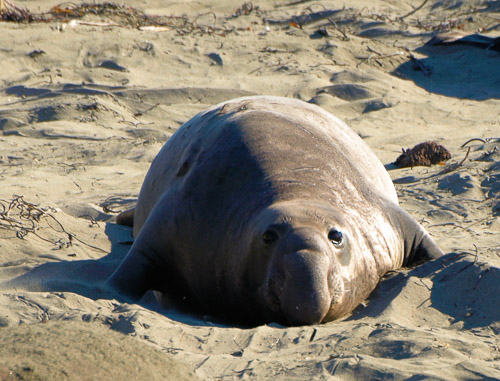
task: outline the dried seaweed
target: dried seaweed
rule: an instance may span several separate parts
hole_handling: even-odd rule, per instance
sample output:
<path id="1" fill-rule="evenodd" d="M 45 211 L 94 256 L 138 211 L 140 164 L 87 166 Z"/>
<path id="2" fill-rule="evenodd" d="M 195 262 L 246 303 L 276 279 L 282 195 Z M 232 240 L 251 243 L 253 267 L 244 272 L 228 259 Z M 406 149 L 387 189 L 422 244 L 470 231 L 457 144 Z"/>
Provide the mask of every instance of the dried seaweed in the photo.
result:
<path id="1" fill-rule="evenodd" d="M 244 15 L 249 15 L 253 13 L 256 13 L 259 17 L 261 14 L 260 7 L 258 6 L 254 6 L 253 3 L 249 2 L 245 2 L 241 7 L 236 9 L 231 17 L 234 18 Z"/>
<path id="2" fill-rule="evenodd" d="M 72 246 L 74 240 L 75 240 L 91 248 L 105 253 L 106 251 L 95 246 L 89 244 L 77 238 L 75 234 L 68 232 L 60 222 L 52 215 L 55 211 L 50 208 L 42 208 L 25 200 L 23 196 L 14 195 L 12 200 L 6 200 L 0 199 L 0 229 L 14 232 L 17 238 L 23 239 L 30 234 L 32 234 L 42 240 L 52 244 L 58 249 L 65 248 Z M 60 238 L 55 240 L 42 236 L 42 223 L 52 230 L 61 234 Z"/>
<path id="3" fill-rule="evenodd" d="M 22 8 L 18 7 L 8 0 L 2 0 L 0 3 L 0 20 L 20 23 L 27 23 L 39 21 L 46 21 L 42 15 L 37 15 L 33 14 L 26 8 Z"/>
<path id="4" fill-rule="evenodd" d="M 0 21 L 7 21 L 21 23 L 48 22 L 73 22 L 74 26 L 76 21 L 84 18 L 93 17 L 105 18 L 111 22 L 104 23 L 94 23 L 93 26 L 112 26 L 131 27 L 141 29 L 174 30 L 181 35 L 193 33 L 213 33 L 223 35 L 232 31 L 216 26 L 216 17 L 214 13 L 214 24 L 209 26 L 199 24 L 197 20 L 199 16 L 193 21 L 186 16 L 162 16 L 148 15 L 131 6 L 119 4 L 111 2 L 95 3 L 82 3 L 78 4 L 70 3 L 64 3 L 54 6 L 47 12 L 37 14 L 33 13 L 26 8 L 21 8 L 16 6 L 9 0 L 3 0 L 3 6 L 0 6 Z M 258 10 L 258 7 L 254 7 L 251 3 L 245 3 L 237 13 L 246 14 Z"/>
<path id="5" fill-rule="evenodd" d="M 284 25 L 296 24 L 300 27 L 325 19 L 328 19 L 342 11 L 341 9 L 334 10 L 330 9 L 326 9 L 316 12 L 312 12 L 299 15 L 284 19 L 264 19 L 264 22 L 269 24 Z"/>
<path id="6" fill-rule="evenodd" d="M 402 149 L 403 153 L 398 157 L 394 163 L 394 166 L 401 167 L 428 166 L 445 161 L 451 158 L 450 152 L 443 146 L 435 142 L 429 141 L 417 145 L 410 149 Z"/>
<path id="7" fill-rule="evenodd" d="M 138 28 L 146 26 L 168 26 L 174 28 L 180 28 L 185 27 L 188 23 L 188 18 L 181 16 L 150 16 L 130 6 L 117 4 L 112 2 L 100 3 L 62 4 L 54 6 L 48 13 L 51 15 L 51 20 L 62 21 L 81 19 L 87 16 L 95 16 L 104 17 L 118 25 Z"/>

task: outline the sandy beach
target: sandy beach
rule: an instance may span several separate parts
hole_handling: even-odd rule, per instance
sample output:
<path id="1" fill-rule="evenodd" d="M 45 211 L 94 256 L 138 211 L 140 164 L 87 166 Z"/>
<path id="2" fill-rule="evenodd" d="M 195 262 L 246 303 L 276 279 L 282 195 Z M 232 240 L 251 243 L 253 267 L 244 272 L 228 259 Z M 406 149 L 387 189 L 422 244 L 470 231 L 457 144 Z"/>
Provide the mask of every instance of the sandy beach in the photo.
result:
<path id="1" fill-rule="evenodd" d="M 26 9 L 38 19 L 32 22 L 0 21 L 0 341 L 0 380 L 182 379 L 225 380 L 361 380 L 467 380 L 500 379 L 500 51 L 467 44 L 427 44 L 437 33 L 452 31 L 500 36 L 500 7 L 498 2 L 478 1 L 274 1 L 246 3 L 235 1 L 125 1 L 113 6 L 66 5 L 50 0 L 6 2 L 6 9 Z M 418 267 L 388 274 L 366 302 L 343 320 L 314 326 L 286 327 L 276 324 L 250 327 L 222 324 L 214 317 L 193 315 L 159 307 L 150 292 L 137 304 L 125 304 L 99 292 L 98 285 L 115 270 L 133 241 L 131 229 L 114 223 L 117 214 L 133 206 L 151 161 L 174 131 L 197 113 L 217 103 L 236 97 L 261 94 L 286 96 L 317 104 L 346 122 L 368 144 L 388 170 L 396 186 L 401 206 L 424 226 L 447 255 Z M 397 168 L 392 164 L 403 150 L 431 140 L 448 148 L 452 159 L 429 167 Z"/>

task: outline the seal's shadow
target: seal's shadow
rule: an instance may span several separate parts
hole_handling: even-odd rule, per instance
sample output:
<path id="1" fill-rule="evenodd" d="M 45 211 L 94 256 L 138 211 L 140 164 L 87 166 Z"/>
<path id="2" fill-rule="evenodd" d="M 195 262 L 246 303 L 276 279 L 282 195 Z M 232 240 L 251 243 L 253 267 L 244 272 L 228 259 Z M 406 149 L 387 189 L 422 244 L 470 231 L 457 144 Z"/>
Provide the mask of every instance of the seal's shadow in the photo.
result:
<path id="1" fill-rule="evenodd" d="M 107 279 L 120 264 L 130 248 L 133 239 L 131 228 L 107 222 L 105 228 L 105 233 L 111 243 L 111 249 L 109 253 L 99 259 L 77 260 L 63 260 L 56 262 L 47 262 L 35 267 L 23 274 L 0 284 L 0 289 L 16 289 L 20 291 L 49 292 L 71 292 L 93 300 L 104 299 L 111 300 L 115 299 L 121 302 L 127 302 L 118 295 L 112 293 L 103 287 L 104 283 Z M 197 326 L 239 326 L 210 316 L 204 315 L 200 312 L 185 306 L 173 306 L 167 309 L 163 308 L 156 300 L 153 293 L 149 290 L 137 304 L 148 309 L 164 315 L 171 319 L 190 325 Z"/>
<path id="2" fill-rule="evenodd" d="M 427 55 L 427 58 L 419 59 L 417 64 L 413 59 L 403 63 L 393 71 L 393 75 L 414 81 L 419 86 L 430 92 L 451 97 L 479 100 L 500 99 L 500 73 L 498 69 L 500 62 L 500 52 L 467 45 L 458 44 L 447 46 L 423 46 L 415 51 Z"/>
<path id="3" fill-rule="evenodd" d="M 411 281 L 415 281 L 426 287 L 430 303 L 430 307 L 450 317 L 450 324 L 462 321 L 467 329 L 487 326 L 500 320 L 500 304 L 493 301 L 500 292 L 500 269 L 481 262 L 474 261 L 471 256 L 460 255 L 452 253 L 427 263 L 408 271 L 398 272 L 382 281 L 368 299 L 367 307 L 360 306 L 347 320 L 359 320 L 365 317 L 380 317 L 395 299 L 401 297 L 408 301 L 414 300 L 415 296 L 411 287 L 407 287 Z M 414 311 L 405 311 L 409 316 L 424 315 L 429 303 L 422 302 L 413 306 Z M 433 282 L 425 282 L 424 279 L 428 279 Z"/>
<path id="4" fill-rule="evenodd" d="M 112 223 L 106 223 L 105 231 L 112 245 L 110 252 L 102 258 L 95 260 L 90 259 L 86 260 L 63 260 L 56 262 L 47 262 L 40 265 L 19 276 L 4 283 L 4 286 L 30 291 L 65 292 L 72 292 L 95 300 L 101 298 L 110 298 L 113 296 L 101 289 L 101 285 L 119 264 L 127 252 L 130 246 L 121 244 L 121 242 L 131 241 L 129 229 Z"/>

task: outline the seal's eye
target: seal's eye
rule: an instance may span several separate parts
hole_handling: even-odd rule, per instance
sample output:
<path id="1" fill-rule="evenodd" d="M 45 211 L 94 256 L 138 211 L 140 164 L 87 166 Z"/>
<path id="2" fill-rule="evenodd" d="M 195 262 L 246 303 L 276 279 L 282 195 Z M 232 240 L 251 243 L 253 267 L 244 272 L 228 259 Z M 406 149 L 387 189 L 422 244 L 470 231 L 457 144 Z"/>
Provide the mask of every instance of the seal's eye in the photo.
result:
<path id="1" fill-rule="evenodd" d="M 341 244 L 343 240 L 343 236 L 341 232 L 335 229 L 332 229 L 328 234 L 328 238 L 333 244 L 337 246 Z"/>
<path id="2" fill-rule="evenodd" d="M 267 230 L 263 233 L 262 237 L 263 241 L 267 244 L 271 244 L 277 241 L 279 237 L 277 232 L 276 232 L 273 230 Z"/>

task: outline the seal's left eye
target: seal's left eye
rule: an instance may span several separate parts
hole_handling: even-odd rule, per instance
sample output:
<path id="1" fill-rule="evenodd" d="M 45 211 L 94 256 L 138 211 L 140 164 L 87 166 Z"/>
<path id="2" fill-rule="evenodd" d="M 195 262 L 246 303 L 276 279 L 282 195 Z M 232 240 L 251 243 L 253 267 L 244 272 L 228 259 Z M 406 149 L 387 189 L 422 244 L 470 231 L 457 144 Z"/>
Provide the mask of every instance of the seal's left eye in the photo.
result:
<path id="1" fill-rule="evenodd" d="M 328 234 L 328 238 L 333 244 L 337 246 L 341 244 L 343 240 L 343 236 L 341 232 L 335 229 L 332 229 Z"/>

